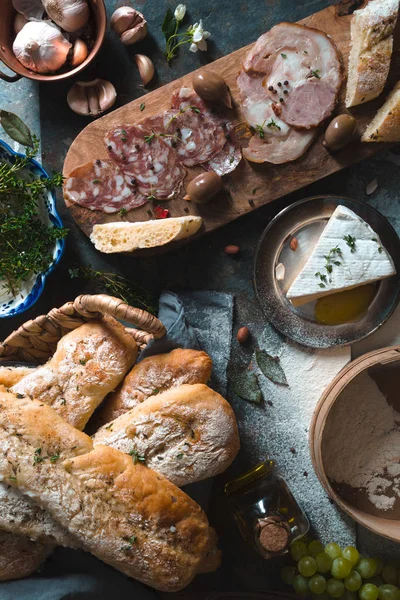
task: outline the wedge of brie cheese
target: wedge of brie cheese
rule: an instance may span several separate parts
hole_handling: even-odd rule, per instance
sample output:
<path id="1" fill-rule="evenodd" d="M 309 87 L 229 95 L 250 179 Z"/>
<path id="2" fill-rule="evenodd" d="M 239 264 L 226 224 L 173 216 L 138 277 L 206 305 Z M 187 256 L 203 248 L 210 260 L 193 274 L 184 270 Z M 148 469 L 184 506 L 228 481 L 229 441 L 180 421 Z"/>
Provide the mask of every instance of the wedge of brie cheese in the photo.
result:
<path id="1" fill-rule="evenodd" d="M 379 237 L 368 224 L 351 210 L 343 206 L 338 206 L 334 212 L 306 263 L 293 282 L 287 293 L 287 297 L 295 306 L 299 306 L 324 296 L 390 277 L 396 273 L 392 258 L 383 246 Z"/>

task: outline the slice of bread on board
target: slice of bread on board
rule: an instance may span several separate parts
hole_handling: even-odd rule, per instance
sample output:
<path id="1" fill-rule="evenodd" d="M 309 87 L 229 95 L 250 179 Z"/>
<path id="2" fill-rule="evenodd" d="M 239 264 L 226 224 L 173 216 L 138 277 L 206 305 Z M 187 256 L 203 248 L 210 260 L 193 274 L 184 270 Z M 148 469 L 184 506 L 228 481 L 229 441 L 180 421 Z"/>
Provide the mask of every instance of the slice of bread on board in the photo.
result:
<path id="1" fill-rule="evenodd" d="M 159 219 L 133 223 L 127 222 L 117 222 L 94 225 L 90 238 L 96 249 L 104 253 L 127 252 L 131 252 L 138 249 L 152 248 L 162 246 L 171 242 L 187 238 L 195 234 L 200 228 L 202 224 L 202 218 L 197 216 L 184 216 L 182 217 Z"/>
<path id="2" fill-rule="evenodd" d="M 390 94 L 384 105 L 379 110 L 374 118 L 368 126 L 361 139 L 364 142 L 400 142 L 400 82 L 398 82 Z"/>
<path id="3" fill-rule="evenodd" d="M 372 0 L 365 8 L 355 11 L 351 23 L 351 49 L 349 59 L 348 77 L 346 97 L 346 107 L 352 107 L 372 100 L 380 95 L 385 85 L 389 71 L 393 47 L 393 33 L 397 19 L 399 6 L 399 0 Z"/>

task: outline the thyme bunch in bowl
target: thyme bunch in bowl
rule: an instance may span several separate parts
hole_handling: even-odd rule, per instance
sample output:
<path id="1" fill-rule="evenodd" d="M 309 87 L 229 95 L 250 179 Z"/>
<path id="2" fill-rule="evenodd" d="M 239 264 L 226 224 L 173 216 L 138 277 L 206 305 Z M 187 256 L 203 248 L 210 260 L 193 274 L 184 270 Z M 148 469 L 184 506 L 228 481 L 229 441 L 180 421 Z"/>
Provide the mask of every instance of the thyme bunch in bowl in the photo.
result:
<path id="1" fill-rule="evenodd" d="M 35 176 L 31 171 L 24 171 L 38 150 L 39 144 L 38 139 L 30 134 L 29 130 L 16 115 L 0 111 L 1 123 L 12 138 L 27 145 L 25 156 L 15 156 L 9 160 L 0 161 L 0 279 L 4 290 L 15 297 L 20 291 L 22 284 L 33 275 L 46 271 L 52 262 L 52 253 L 55 241 L 65 237 L 68 230 L 50 225 L 40 218 L 41 206 L 48 191 L 61 186 L 63 178 L 61 174 L 56 174 L 49 178 Z"/>

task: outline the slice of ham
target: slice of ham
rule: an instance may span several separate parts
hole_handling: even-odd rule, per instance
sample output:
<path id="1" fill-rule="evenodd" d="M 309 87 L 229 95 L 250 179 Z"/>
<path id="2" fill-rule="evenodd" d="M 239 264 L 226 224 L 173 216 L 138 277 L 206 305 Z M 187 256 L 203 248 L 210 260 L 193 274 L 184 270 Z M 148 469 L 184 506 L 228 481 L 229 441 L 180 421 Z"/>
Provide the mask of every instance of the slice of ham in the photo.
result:
<path id="1" fill-rule="evenodd" d="M 155 128 L 155 123 L 152 117 L 148 124 L 146 120 L 136 125 L 115 126 L 108 133 L 105 139 L 105 143 L 111 158 L 117 163 L 123 172 L 136 182 L 138 190 L 147 198 L 155 198 L 161 200 L 170 199 L 177 193 L 186 175 L 186 171 L 179 159 L 175 149 L 166 143 L 163 136 Z"/>
<path id="2" fill-rule="evenodd" d="M 298 24 L 284 22 L 275 26 L 268 32 L 260 37 L 244 61 L 243 68 L 249 75 L 257 77 L 263 76 L 263 84 L 266 95 L 270 98 L 274 112 L 281 120 L 294 127 L 308 129 L 316 127 L 329 117 L 335 106 L 343 79 L 342 65 L 339 53 L 331 38 L 321 31 Z"/>
<path id="3" fill-rule="evenodd" d="M 134 180 L 127 174 L 122 172 L 115 163 L 107 160 L 96 160 L 89 162 L 74 169 L 65 180 L 63 190 L 66 204 L 78 204 L 91 210 L 97 210 L 107 213 L 115 213 L 123 209 L 127 211 L 138 207 L 146 203 L 146 196 L 140 193 Z"/>
<path id="4" fill-rule="evenodd" d="M 248 147 L 243 149 L 243 156 L 249 161 L 258 163 L 267 162 L 275 164 L 281 164 L 295 160 L 304 154 L 315 137 L 316 131 L 297 130 L 291 127 L 277 116 L 273 109 L 273 102 L 265 93 L 262 75 L 250 74 L 242 71 L 237 79 L 237 83 L 241 97 L 241 109 L 245 120 L 255 133 L 250 140 Z"/>

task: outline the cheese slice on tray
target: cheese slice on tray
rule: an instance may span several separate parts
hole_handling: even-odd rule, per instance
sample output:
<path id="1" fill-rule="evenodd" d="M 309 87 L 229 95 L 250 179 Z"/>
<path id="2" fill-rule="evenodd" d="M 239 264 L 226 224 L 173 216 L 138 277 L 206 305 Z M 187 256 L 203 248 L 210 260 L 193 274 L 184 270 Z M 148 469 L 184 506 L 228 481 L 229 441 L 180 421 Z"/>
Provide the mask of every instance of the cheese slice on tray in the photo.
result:
<path id="1" fill-rule="evenodd" d="M 351 210 L 343 206 L 338 206 L 335 210 L 305 265 L 294 280 L 287 293 L 287 297 L 294 306 L 300 306 L 324 296 L 353 288 L 389 277 L 396 273 L 392 258 L 383 246 L 379 237 L 368 224 Z"/>

